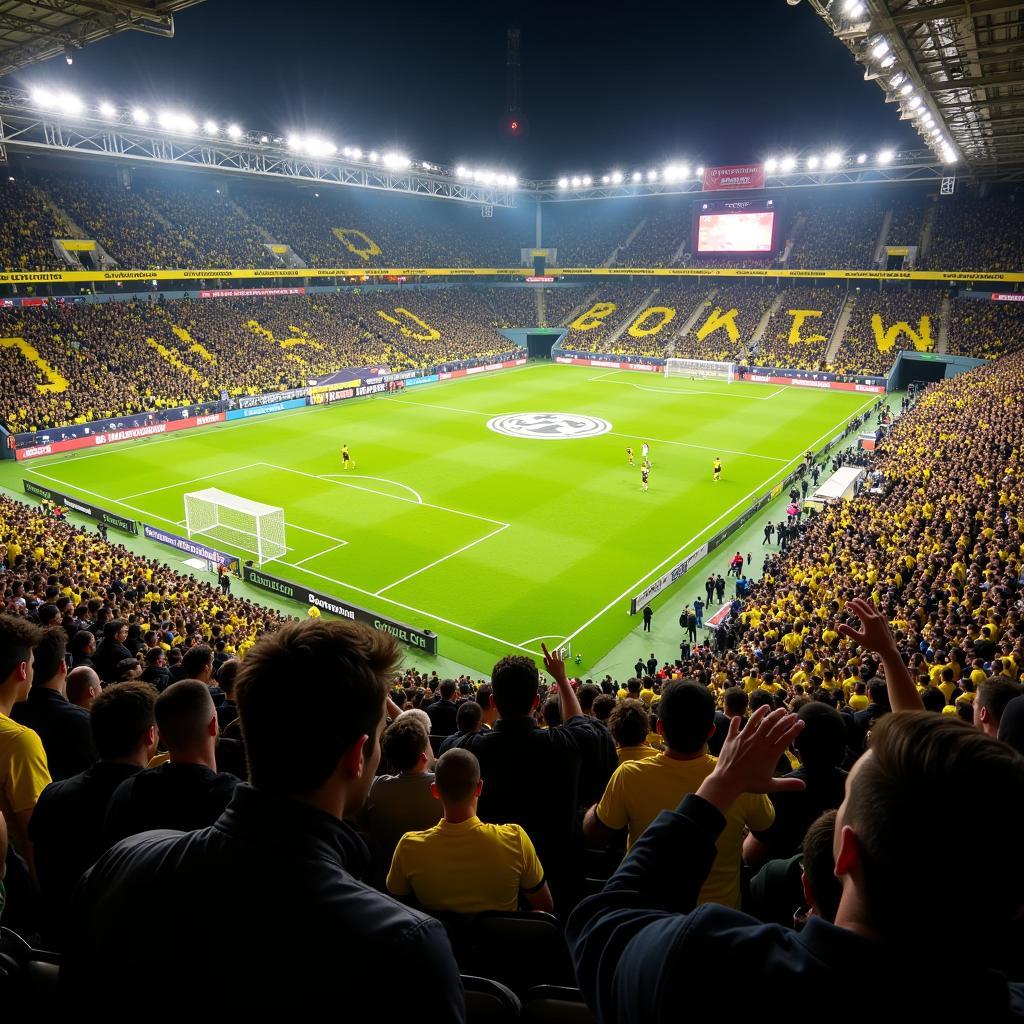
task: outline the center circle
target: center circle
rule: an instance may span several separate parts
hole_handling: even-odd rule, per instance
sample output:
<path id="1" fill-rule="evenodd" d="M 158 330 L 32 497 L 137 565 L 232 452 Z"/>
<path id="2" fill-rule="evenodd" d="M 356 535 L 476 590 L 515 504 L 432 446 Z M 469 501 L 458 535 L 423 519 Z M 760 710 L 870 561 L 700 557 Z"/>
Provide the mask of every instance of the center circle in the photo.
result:
<path id="1" fill-rule="evenodd" d="M 530 413 L 511 413 L 493 417 L 487 423 L 488 429 L 507 436 L 539 440 L 566 440 L 596 437 L 611 430 L 612 425 L 606 420 L 591 415 L 550 412 L 534 412 Z"/>

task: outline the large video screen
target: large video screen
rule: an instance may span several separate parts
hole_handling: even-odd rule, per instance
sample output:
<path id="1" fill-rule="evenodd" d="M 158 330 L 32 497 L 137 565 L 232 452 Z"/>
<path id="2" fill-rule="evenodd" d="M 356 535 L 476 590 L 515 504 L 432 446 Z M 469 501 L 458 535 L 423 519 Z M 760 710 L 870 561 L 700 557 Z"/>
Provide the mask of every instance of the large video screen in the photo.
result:
<path id="1" fill-rule="evenodd" d="M 697 252 L 702 253 L 744 253 L 771 252 L 772 246 L 775 213 L 771 211 L 720 213 L 700 214 L 698 220 L 698 241 Z"/>

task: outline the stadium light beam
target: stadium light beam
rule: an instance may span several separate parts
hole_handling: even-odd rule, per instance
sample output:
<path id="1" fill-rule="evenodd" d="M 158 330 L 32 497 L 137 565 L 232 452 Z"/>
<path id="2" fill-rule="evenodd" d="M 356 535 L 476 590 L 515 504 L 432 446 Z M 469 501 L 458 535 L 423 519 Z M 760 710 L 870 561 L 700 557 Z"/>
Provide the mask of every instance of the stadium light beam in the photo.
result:
<path id="1" fill-rule="evenodd" d="M 573 176 L 571 179 L 571 183 L 573 188 L 578 188 L 581 184 L 581 178 L 578 176 Z"/>
<path id="2" fill-rule="evenodd" d="M 640 171 L 635 171 L 632 175 L 632 181 L 635 183 L 642 181 L 642 175 Z"/>
<path id="3" fill-rule="evenodd" d="M 796 169 L 797 161 L 793 155 L 788 155 L 783 157 L 780 163 L 781 172 L 788 173 Z"/>
<path id="4" fill-rule="evenodd" d="M 569 186 L 569 178 L 563 177 L 558 180 L 558 187 L 561 189 L 567 189 Z"/>
<path id="5" fill-rule="evenodd" d="M 117 115 L 117 111 L 113 104 L 103 100 L 98 106 L 98 110 L 101 116 L 107 119 L 114 119 Z"/>
<path id="6" fill-rule="evenodd" d="M 606 174 L 602 176 L 602 184 L 608 185 L 611 179 L 610 175 Z"/>
<path id="7" fill-rule="evenodd" d="M 837 151 L 832 151 L 825 156 L 824 163 L 827 168 L 836 168 L 841 164 L 843 157 L 841 153 Z"/>
<path id="8" fill-rule="evenodd" d="M 773 173 L 777 170 L 778 162 L 774 157 L 769 157 L 765 162 L 765 169 L 767 173 Z"/>
<path id="9" fill-rule="evenodd" d="M 226 132 L 230 139 L 236 140 L 242 136 L 242 129 L 236 124 L 233 123 L 228 125 Z"/>
<path id="10" fill-rule="evenodd" d="M 204 120 L 203 128 L 206 133 L 212 135 L 218 133 L 219 127 L 217 123 L 210 119 Z"/>
<path id="11" fill-rule="evenodd" d="M 138 124 L 147 124 L 150 120 L 150 115 L 144 108 L 136 107 L 132 111 L 132 119 Z"/>
<path id="12" fill-rule="evenodd" d="M 891 162 L 894 157 L 894 152 L 890 149 L 883 149 L 877 154 L 876 161 L 878 164 L 885 165 Z"/>
<path id="13" fill-rule="evenodd" d="M 867 154 L 862 152 L 856 156 L 856 164 L 860 165 L 864 164 L 867 160 Z"/>
<path id="14" fill-rule="evenodd" d="M 813 170 L 818 167 L 820 162 L 818 157 L 815 155 L 811 155 L 813 156 L 808 157 L 806 163 L 808 169 Z"/>
<path id="15" fill-rule="evenodd" d="M 655 169 L 650 169 L 647 174 L 647 181 L 654 181 L 658 179 L 658 173 Z"/>
<path id="16" fill-rule="evenodd" d="M 66 114 L 73 115 L 81 113 L 84 109 L 84 103 L 77 95 L 67 92 L 63 92 L 57 98 L 57 104 L 61 112 Z"/>
<path id="17" fill-rule="evenodd" d="M 623 180 L 623 176 L 622 172 L 618 171 L 613 171 L 611 175 L 611 180 L 613 184 L 621 184 Z"/>

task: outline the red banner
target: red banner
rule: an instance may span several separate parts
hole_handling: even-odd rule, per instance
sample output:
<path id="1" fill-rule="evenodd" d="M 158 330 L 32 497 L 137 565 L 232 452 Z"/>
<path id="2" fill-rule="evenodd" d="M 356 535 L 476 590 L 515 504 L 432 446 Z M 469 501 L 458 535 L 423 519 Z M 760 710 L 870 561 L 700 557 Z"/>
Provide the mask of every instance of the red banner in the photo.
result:
<path id="1" fill-rule="evenodd" d="M 704 171 L 703 182 L 703 191 L 749 189 L 763 189 L 765 184 L 765 173 L 763 165 L 737 165 L 735 166 L 707 167 Z"/>
<path id="2" fill-rule="evenodd" d="M 991 300 L 995 301 L 1010 302 L 1024 302 L 1024 293 L 991 293 Z"/>
<path id="3" fill-rule="evenodd" d="M 15 454 L 17 460 L 21 461 L 47 455 L 127 440 L 131 440 L 224 421 L 226 415 L 222 412 L 175 420 L 158 422 L 147 426 L 137 427 L 57 441 L 51 443 L 30 448 L 18 449 Z"/>

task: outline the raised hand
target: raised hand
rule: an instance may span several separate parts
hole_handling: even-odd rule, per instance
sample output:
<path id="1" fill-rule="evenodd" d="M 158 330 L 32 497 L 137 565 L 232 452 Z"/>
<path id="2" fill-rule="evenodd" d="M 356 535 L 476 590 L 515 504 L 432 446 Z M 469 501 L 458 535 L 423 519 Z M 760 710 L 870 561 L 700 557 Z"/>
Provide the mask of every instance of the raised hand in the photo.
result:
<path id="1" fill-rule="evenodd" d="M 545 669 L 552 677 L 557 682 L 567 681 L 567 674 L 565 666 L 564 658 L 560 650 L 557 649 L 553 652 L 549 652 L 545 644 L 543 642 L 541 646 L 544 657 L 544 665 Z"/>
<path id="2" fill-rule="evenodd" d="M 886 618 L 867 601 L 861 598 L 855 598 L 846 603 L 846 610 L 861 621 L 860 631 L 845 622 L 838 625 L 838 632 L 870 651 L 881 654 L 894 648 L 895 642 Z"/>

